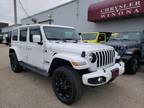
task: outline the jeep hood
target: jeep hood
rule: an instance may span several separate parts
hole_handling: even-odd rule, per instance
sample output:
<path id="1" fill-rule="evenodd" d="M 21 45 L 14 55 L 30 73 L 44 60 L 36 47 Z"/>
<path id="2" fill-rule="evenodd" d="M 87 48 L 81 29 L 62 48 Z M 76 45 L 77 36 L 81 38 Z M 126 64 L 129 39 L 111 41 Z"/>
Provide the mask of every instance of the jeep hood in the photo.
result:
<path id="1" fill-rule="evenodd" d="M 107 45 L 114 46 L 118 46 L 131 47 L 136 46 L 140 43 L 136 41 L 125 41 L 119 40 L 121 41 L 109 41 L 105 44 Z"/>
<path id="2" fill-rule="evenodd" d="M 127 50 L 128 49 L 134 48 L 138 48 L 140 44 L 139 42 L 135 41 L 128 41 L 122 40 L 124 41 L 120 40 L 121 41 L 116 40 L 118 41 L 109 41 L 105 44 L 108 45 L 109 45 L 115 48 L 115 50 L 121 55 L 119 56 L 123 56 Z"/>
<path id="3" fill-rule="evenodd" d="M 76 43 L 64 42 L 60 42 L 58 43 L 53 43 L 51 47 L 53 50 L 58 51 L 69 53 L 76 53 L 80 54 L 84 51 L 89 52 L 94 51 L 98 51 L 103 50 L 114 49 L 110 46 L 99 44 L 88 43 L 80 42 Z"/>

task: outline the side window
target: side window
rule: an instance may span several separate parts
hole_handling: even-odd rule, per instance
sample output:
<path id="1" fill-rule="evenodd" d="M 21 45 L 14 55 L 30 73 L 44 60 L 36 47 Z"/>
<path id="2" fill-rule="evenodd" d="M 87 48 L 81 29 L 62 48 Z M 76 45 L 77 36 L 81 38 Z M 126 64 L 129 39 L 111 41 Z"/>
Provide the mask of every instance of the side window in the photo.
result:
<path id="1" fill-rule="evenodd" d="M 105 41 L 105 35 L 104 34 L 100 34 L 98 38 L 98 42 Z"/>
<path id="2" fill-rule="evenodd" d="M 24 30 L 20 30 L 20 41 L 25 42 L 27 39 L 27 29 L 22 29 Z"/>
<path id="3" fill-rule="evenodd" d="M 30 34 L 29 39 L 30 37 L 30 42 L 33 42 L 33 35 L 40 35 L 41 36 L 41 40 L 42 42 L 42 37 L 40 27 L 33 27 L 35 28 L 30 28 Z"/>
<path id="4" fill-rule="evenodd" d="M 14 30 L 12 34 L 12 39 L 13 41 L 17 41 L 18 39 L 18 30 Z"/>

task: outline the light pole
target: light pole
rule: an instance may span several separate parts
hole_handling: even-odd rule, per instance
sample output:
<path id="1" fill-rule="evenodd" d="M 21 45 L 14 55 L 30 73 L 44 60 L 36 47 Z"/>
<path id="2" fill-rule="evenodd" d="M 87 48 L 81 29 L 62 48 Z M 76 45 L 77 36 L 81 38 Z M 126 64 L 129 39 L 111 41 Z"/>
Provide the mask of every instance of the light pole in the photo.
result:
<path id="1" fill-rule="evenodd" d="M 14 24 L 17 25 L 17 4 L 16 0 L 14 0 Z"/>
<path id="2" fill-rule="evenodd" d="M 54 22 L 54 19 L 53 19 L 51 14 L 49 14 L 48 17 L 48 23 L 51 24 Z"/>

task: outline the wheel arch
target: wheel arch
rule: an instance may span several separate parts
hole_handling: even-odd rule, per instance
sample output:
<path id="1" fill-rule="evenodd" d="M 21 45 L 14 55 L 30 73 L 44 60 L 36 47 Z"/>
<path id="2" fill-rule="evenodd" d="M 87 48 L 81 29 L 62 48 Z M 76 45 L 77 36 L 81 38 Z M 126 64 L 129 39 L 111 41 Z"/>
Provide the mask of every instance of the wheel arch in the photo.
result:
<path id="1" fill-rule="evenodd" d="M 124 56 L 129 56 L 130 59 L 136 56 L 139 58 L 141 57 L 141 53 L 139 48 L 134 48 L 127 50 L 132 53 L 125 54 Z"/>
<path id="2" fill-rule="evenodd" d="M 69 66 L 73 68 L 72 64 L 68 61 L 60 58 L 54 58 L 52 62 L 51 63 L 49 70 L 49 75 L 52 76 L 55 69 L 59 68 L 57 67 L 65 66 Z"/>
<path id="3" fill-rule="evenodd" d="M 18 61 L 21 61 L 21 58 L 16 48 L 10 48 L 9 51 L 9 58 L 13 52 L 14 53 L 15 53 L 17 57 Z"/>

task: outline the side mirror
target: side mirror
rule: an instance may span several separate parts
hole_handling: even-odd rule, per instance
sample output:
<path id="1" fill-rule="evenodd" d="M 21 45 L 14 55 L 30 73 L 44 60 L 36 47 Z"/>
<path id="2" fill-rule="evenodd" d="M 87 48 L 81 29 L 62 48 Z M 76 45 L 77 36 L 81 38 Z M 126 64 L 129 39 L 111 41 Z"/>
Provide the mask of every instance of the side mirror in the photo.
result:
<path id="1" fill-rule="evenodd" d="M 79 33 L 77 34 L 80 36 L 83 34 Z"/>
<path id="2" fill-rule="evenodd" d="M 33 38 L 33 42 L 36 43 L 40 43 L 41 41 L 41 36 L 39 35 L 33 35 L 32 38 Z"/>

